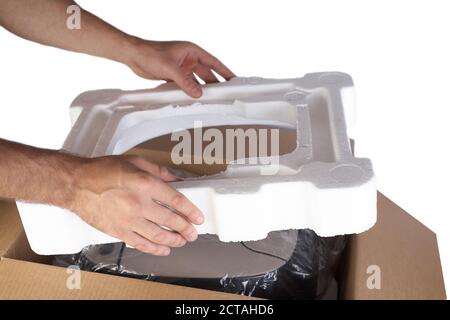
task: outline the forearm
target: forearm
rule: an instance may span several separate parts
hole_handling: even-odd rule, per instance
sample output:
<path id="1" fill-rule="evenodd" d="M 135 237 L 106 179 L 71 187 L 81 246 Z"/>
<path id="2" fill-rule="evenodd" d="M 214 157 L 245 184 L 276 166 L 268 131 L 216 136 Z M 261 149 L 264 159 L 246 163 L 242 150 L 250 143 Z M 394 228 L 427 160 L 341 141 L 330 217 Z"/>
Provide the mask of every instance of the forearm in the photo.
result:
<path id="1" fill-rule="evenodd" d="M 179 247 L 197 238 L 197 232 L 192 223 L 203 224 L 204 218 L 200 210 L 183 195 L 169 186 L 166 182 L 178 180 L 166 170 L 139 157 L 125 156 L 113 156 L 88 159 L 76 157 L 56 151 L 40 149 L 0 139 L 0 198 L 4 197 L 49 204 L 69 209 L 89 224 L 102 231 L 122 240 L 139 250 L 156 255 L 168 255 L 171 247 Z"/>
<path id="2" fill-rule="evenodd" d="M 72 51 L 79 52 L 110 59 L 128 64 L 128 60 L 133 55 L 132 51 L 136 39 L 112 26 L 94 15 L 82 9 L 81 10 L 80 29 L 71 29 L 67 28 L 66 23 L 69 16 L 67 12 L 67 8 L 76 2 L 69 0 L 2 0 L 0 3 L 0 24 L 9 31 L 23 38 L 46 45 Z"/>
<path id="3" fill-rule="evenodd" d="M 71 208 L 73 199 L 76 173 L 81 163 L 81 158 L 75 157 L 52 150 L 40 149 L 0 139 L 0 197 L 22 200 L 41 203 L 46 203 L 67 208 Z"/>

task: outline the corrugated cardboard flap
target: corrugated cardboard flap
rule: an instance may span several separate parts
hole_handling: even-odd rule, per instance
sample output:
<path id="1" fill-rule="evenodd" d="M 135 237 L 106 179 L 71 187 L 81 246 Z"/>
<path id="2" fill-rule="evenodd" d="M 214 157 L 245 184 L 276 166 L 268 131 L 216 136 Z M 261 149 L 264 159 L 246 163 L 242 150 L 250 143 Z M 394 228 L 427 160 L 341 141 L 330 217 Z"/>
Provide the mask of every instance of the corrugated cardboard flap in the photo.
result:
<path id="1" fill-rule="evenodd" d="M 14 244 L 21 233 L 23 233 L 23 228 L 19 216 L 15 202 L 13 201 L 0 198 L 0 257 L 3 257 L 10 249 Z"/>
<path id="2" fill-rule="evenodd" d="M 120 277 L 116 277 L 104 274 L 80 271 L 79 284 L 79 289 L 70 284 L 74 276 L 73 271 L 67 273 L 68 269 L 52 266 L 6 258 L 2 258 L 0 262 L 0 299 L 158 299 L 162 300 L 167 299 L 182 300 L 197 299 L 219 299 L 230 300 L 244 297 L 223 293 L 145 281 Z"/>
<path id="3" fill-rule="evenodd" d="M 347 249 L 346 256 L 342 264 L 341 299 L 446 299 L 445 290 L 436 237 L 434 233 L 382 194 L 378 192 L 378 219 L 376 225 L 366 232 L 351 237 Z M 371 278 L 379 269 L 380 283 L 379 289 L 371 285 Z"/>

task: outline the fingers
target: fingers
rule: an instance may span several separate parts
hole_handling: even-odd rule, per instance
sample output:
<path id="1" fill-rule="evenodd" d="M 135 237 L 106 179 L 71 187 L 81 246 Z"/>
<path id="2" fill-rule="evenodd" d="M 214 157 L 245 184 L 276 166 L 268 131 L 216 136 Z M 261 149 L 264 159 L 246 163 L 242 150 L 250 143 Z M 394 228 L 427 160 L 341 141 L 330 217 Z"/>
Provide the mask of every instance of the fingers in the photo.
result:
<path id="1" fill-rule="evenodd" d="M 181 193 L 171 187 L 167 184 L 163 182 L 159 181 L 154 182 L 159 185 L 154 188 L 158 188 L 158 192 L 157 196 L 154 200 L 158 201 L 170 208 L 173 209 L 183 216 L 188 220 L 195 224 L 202 224 L 204 220 L 204 217 L 202 213 L 199 208 L 198 208 Z"/>
<path id="2" fill-rule="evenodd" d="M 194 76 L 192 72 L 194 66 L 190 64 L 179 67 L 174 64 L 169 67 L 169 78 L 175 82 L 178 86 L 190 96 L 194 98 L 198 98 L 202 95 L 202 91 L 200 86 L 198 82 L 196 81 Z"/>
<path id="3" fill-rule="evenodd" d="M 161 231 L 150 224 L 145 225 L 150 228 L 145 232 L 141 221 L 139 234 L 144 235 L 153 241 L 161 244 L 174 245 L 182 245 L 180 239 L 175 237 L 177 232 L 188 241 L 195 241 L 197 238 L 197 232 L 192 223 L 199 224 L 203 223 L 204 219 L 202 212 L 182 194 L 154 175 L 142 171 L 133 173 L 133 179 L 128 179 L 124 186 L 138 191 L 138 196 L 130 196 L 127 205 L 133 212 L 138 213 L 142 217 L 161 226 L 166 227 L 175 232 L 173 235 L 167 234 L 160 236 L 167 238 L 163 240 L 154 240 L 152 235 Z"/>
<path id="4" fill-rule="evenodd" d="M 171 210 L 166 206 L 161 204 L 160 202 L 155 202 L 155 208 L 144 214 L 147 219 L 153 221 L 161 226 L 168 228 L 173 231 L 178 233 L 185 239 L 190 242 L 195 241 L 198 236 L 197 231 L 189 221 L 181 215 Z"/>
<path id="5" fill-rule="evenodd" d="M 209 83 L 220 82 L 210 69 L 204 66 L 199 64 L 194 68 L 194 72 L 203 80 L 206 82 L 204 83 Z"/>
<path id="6" fill-rule="evenodd" d="M 200 62 L 204 65 L 208 67 L 216 72 L 224 78 L 224 79 L 229 80 L 234 77 L 235 77 L 235 74 L 219 60 L 205 50 L 201 49 L 202 50 L 202 54 L 200 56 Z"/>
<path id="7" fill-rule="evenodd" d="M 176 181 L 179 179 L 171 173 L 170 173 L 166 167 L 158 165 L 148 161 L 141 157 L 137 156 L 128 156 L 127 160 L 141 170 L 149 173 L 155 176 L 160 178 L 162 180 L 168 182 L 172 181 Z"/>
<path id="8" fill-rule="evenodd" d="M 121 237 L 124 242 L 140 251 L 154 255 L 161 256 L 166 256 L 170 254 L 170 248 L 166 246 L 156 244 L 148 240 L 135 232 L 129 231 L 122 237 Z"/>
<path id="9" fill-rule="evenodd" d="M 135 232 L 154 243 L 160 245 L 171 247 L 180 247 L 186 245 L 186 240 L 179 234 L 175 232 L 164 229 L 152 222 L 143 218 L 136 221 L 134 227 Z"/>
<path id="10" fill-rule="evenodd" d="M 214 71 L 228 81 L 235 76 L 234 73 L 219 60 L 199 47 L 198 56 L 187 60 L 180 66 L 174 63 L 168 66 L 168 71 L 169 73 L 168 78 L 172 80 L 183 90 L 189 95 L 194 98 L 199 98 L 202 94 L 202 90 L 193 73 L 197 74 L 202 79 L 207 83 L 218 82 L 217 78 L 212 71 Z"/>

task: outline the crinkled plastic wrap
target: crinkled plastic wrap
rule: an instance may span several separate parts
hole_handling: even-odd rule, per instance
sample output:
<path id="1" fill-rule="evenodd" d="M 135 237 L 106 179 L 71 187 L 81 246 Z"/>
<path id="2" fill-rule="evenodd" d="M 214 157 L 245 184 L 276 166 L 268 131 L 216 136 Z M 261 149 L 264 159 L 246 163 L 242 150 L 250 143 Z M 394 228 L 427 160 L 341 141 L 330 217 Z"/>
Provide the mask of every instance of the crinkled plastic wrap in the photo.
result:
<path id="1" fill-rule="evenodd" d="M 60 266 L 77 265 L 81 269 L 154 281 L 271 299 L 322 299 L 333 281 L 346 240 L 345 236 L 319 237 L 310 229 L 271 232 L 266 239 L 258 241 L 226 243 L 219 241 L 215 235 L 200 235 L 198 240 L 181 248 L 174 248 L 169 257 L 157 257 L 142 253 L 121 243 L 88 246 L 78 254 L 55 257 L 55 264 Z"/>

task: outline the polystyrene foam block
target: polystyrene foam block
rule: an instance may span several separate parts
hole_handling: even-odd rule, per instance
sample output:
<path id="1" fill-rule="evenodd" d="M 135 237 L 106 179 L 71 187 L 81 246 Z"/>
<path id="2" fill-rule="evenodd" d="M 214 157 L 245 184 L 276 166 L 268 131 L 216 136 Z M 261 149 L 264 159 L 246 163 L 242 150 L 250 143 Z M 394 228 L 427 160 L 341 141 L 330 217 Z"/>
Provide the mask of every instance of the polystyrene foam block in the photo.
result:
<path id="1" fill-rule="evenodd" d="M 197 120 L 205 127 L 229 125 L 266 125 L 297 130 L 297 145 L 294 151 L 275 158 L 269 156 L 252 165 L 232 161 L 225 171 L 211 176 L 199 177 L 171 183 L 202 210 L 206 217 L 204 225 L 196 226 L 199 233 L 217 234 L 222 241 L 247 241 L 265 238 L 270 231 L 309 228 L 322 237 L 363 232 L 376 222 L 376 188 L 373 170 L 369 159 L 353 157 L 347 133 L 347 124 L 354 124 L 353 82 L 350 76 L 338 72 L 310 73 L 301 78 L 289 79 L 235 78 L 228 82 L 204 85 L 202 97 L 194 100 L 173 85 L 165 85 L 154 89 L 133 91 L 103 90 L 85 92 L 76 98 L 71 106 L 72 129 L 62 148 L 73 154 L 88 157 L 121 154 L 147 140 L 179 130 L 190 129 Z M 78 252 L 86 245 L 119 241 L 90 226 L 68 210 L 40 204 L 18 203 L 19 210 L 28 239 L 33 250 L 40 254 L 61 254 Z"/>

